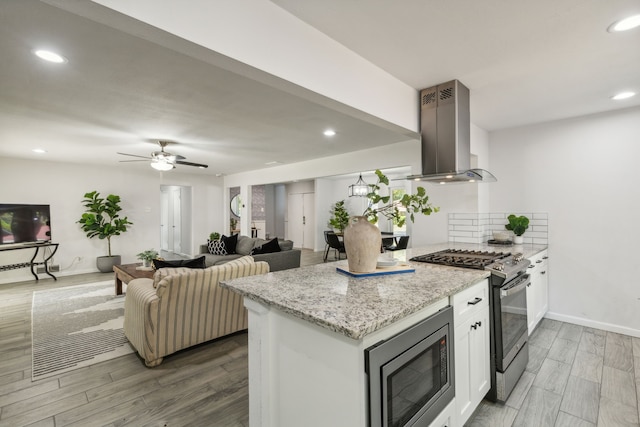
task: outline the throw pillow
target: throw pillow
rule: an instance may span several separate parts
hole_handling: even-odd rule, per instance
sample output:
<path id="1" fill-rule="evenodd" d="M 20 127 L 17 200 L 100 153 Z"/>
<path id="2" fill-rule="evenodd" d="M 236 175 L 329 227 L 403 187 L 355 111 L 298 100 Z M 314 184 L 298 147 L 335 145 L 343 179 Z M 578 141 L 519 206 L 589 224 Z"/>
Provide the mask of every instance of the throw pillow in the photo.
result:
<path id="1" fill-rule="evenodd" d="M 291 250 L 293 249 L 293 241 L 289 240 L 279 240 L 278 242 L 280 247 L 282 251 Z"/>
<path id="2" fill-rule="evenodd" d="M 227 254 L 234 254 L 236 253 L 236 249 L 238 238 L 238 234 L 236 234 L 228 237 L 227 238 L 224 234 L 221 238 L 221 239 L 224 243 L 226 250 Z"/>
<path id="3" fill-rule="evenodd" d="M 236 250 L 235 249 L 236 254 L 245 255 L 250 255 L 251 251 L 254 247 L 259 246 L 254 244 L 257 239 L 255 239 L 245 236 L 239 236 L 237 241 Z"/>
<path id="4" fill-rule="evenodd" d="M 253 249 L 251 253 L 251 255 L 263 254 L 270 253 L 278 252 L 282 251 L 278 243 L 278 240 L 279 239 L 275 238 L 265 243 L 261 246 Z"/>
<path id="5" fill-rule="evenodd" d="M 208 250 L 209 253 L 215 255 L 226 255 L 229 253 L 227 252 L 225 242 L 222 240 L 208 240 L 207 244 Z"/>
<path id="6" fill-rule="evenodd" d="M 185 260 L 172 260 L 170 261 L 153 259 L 153 265 L 156 270 L 161 268 L 172 267 L 181 267 L 202 269 L 206 268 L 205 261 L 205 255 L 197 258 Z"/>

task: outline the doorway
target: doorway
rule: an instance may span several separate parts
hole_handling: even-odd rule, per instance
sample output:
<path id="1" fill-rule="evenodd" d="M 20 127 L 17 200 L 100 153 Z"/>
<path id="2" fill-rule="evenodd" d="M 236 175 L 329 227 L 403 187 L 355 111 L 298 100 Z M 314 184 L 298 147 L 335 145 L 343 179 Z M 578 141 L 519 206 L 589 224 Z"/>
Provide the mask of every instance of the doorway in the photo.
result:
<path id="1" fill-rule="evenodd" d="M 161 251 L 169 254 L 173 254 L 183 256 L 188 256 L 191 251 L 191 187 L 185 186 L 166 186 L 162 185 L 160 189 L 161 193 L 161 216 L 160 233 Z"/>
<path id="2" fill-rule="evenodd" d="M 289 194 L 288 199 L 288 238 L 294 242 L 294 247 L 309 249 L 314 249 L 315 239 L 315 193 L 300 193 L 296 194 Z"/>

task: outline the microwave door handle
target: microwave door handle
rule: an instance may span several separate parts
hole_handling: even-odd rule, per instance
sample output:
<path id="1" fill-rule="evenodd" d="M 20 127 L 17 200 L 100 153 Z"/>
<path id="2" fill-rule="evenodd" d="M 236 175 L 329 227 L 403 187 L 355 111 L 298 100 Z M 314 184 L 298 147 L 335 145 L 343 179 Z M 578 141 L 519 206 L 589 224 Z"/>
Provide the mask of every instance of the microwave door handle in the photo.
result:
<path id="1" fill-rule="evenodd" d="M 528 274 L 524 275 L 522 279 L 520 279 L 519 283 L 504 290 L 501 290 L 500 295 L 501 298 L 507 297 L 521 291 L 525 289 L 530 282 L 530 277 Z"/>

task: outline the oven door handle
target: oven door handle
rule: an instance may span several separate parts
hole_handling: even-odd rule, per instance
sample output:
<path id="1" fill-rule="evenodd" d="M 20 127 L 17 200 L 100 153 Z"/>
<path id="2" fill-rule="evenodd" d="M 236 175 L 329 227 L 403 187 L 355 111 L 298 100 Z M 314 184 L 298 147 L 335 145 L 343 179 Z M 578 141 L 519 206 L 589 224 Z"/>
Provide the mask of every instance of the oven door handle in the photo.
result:
<path id="1" fill-rule="evenodd" d="M 521 291 L 525 289 L 530 282 L 530 274 L 523 274 L 520 278 L 516 279 L 517 283 L 510 285 L 505 289 L 501 289 L 500 295 L 501 299 L 509 296 Z"/>

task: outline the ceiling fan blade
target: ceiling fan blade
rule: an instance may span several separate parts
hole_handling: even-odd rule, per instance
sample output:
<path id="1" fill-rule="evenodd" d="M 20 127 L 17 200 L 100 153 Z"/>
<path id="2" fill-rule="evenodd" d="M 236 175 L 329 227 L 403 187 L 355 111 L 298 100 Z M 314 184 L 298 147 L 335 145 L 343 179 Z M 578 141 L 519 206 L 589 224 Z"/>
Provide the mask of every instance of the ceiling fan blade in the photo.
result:
<path id="1" fill-rule="evenodd" d="M 179 161 L 181 160 L 175 162 L 175 164 L 177 164 L 189 166 L 193 166 L 203 168 L 208 168 L 208 165 L 204 164 L 192 163 L 193 162 Z"/>
<path id="2" fill-rule="evenodd" d="M 117 152 L 117 154 L 123 155 L 127 156 L 136 157 L 149 160 L 151 157 L 146 156 L 132 155 L 134 154 L 123 153 Z"/>

